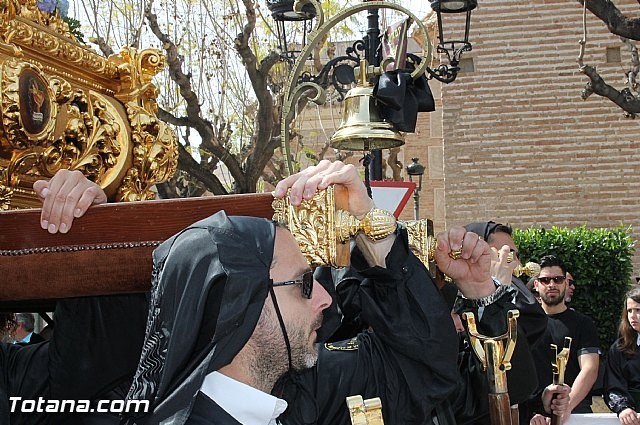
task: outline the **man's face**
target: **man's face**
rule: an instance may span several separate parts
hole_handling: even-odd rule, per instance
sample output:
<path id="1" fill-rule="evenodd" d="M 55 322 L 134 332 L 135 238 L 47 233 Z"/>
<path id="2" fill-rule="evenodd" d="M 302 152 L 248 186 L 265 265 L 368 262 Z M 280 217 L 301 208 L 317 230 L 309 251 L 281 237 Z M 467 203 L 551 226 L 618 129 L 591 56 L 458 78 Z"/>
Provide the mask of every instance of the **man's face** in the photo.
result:
<path id="1" fill-rule="evenodd" d="M 279 286 L 274 288 L 277 300 L 285 325 L 291 346 L 292 360 L 292 365 L 295 370 L 301 370 L 314 366 L 317 360 L 318 353 L 316 345 L 317 331 L 322 324 L 323 311 L 331 305 L 332 299 L 325 289 L 318 282 L 314 281 L 310 300 L 302 296 L 302 288 L 298 285 Z M 301 278 L 302 274 L 311 270 L 292 235 L 286 229 L 278 228 L 276 234 L 274 257 L 270 273 L 273 281 L 278 282 L 292 280 Z M 281 348 L 275 352 L 284 353 L 284 363 L 288 363 L 285 344 L 274 311 L 272 323 L 277 331 L 274 335 Z M 272 300 L 268 298 L 265 302 L 265 308 L 273 308 Z"/>
<path id="2" fill-rule="evenodd" d="M 519 263 L 519 252 L 512 238 L 509 234 L 502 232 L 493 232 L 489 237 L 488 243 L 490 247 L 495 248 L 499 251 L 505 244 L 509 247 L 514 256 L 513 261 Z"/>
<path id="3" fill-rule="evenodd" d="M 24 338 L 29 334 L 24 328 L 23 324 L 18 324 L 12 331 L 10 334 L 12 338 L 16 341 L 20 341 Z"/>
<path id="4" fill-rule="evenodd" d="M 573 296 L 575 288 L 575 281 L 571 273 L 567 272 L 566 275 L 566 291 L 565 300 L 566 302 L 570 302 Z"/>
<path id="5" fill-rule="evenodd" d="M 561 268 L 557 266 L 542 268 L 538 277 L 535 282 L 535 286 L 539 293 L 543 303 L 550 306 L 555 306 L 565 302 L 564 301 L 566 290 L 566 277 Z"/>

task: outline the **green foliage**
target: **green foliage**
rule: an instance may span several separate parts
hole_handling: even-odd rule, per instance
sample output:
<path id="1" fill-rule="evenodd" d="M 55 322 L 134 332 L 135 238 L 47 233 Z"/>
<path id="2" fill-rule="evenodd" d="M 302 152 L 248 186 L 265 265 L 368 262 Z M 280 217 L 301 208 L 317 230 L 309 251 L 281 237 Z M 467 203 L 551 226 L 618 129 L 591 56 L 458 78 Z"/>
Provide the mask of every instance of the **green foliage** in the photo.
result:
<path id="1" fill-rule="evenodd" d="M 602 347 L 605 351 L 617 337 L 617 331 L 624 295 L 630 286 L 633 268 L 631 260 L 634 250 L 634 246 L 630 228 L 620 226 L 613 229 L 590 229 L 583 226 L 573 229 L 554 227 L 547 229 L 540 228 L 520 230 L 514 230 L 514 240 L 519 249 L 523 263 L 530 261 L 538 262 L 543 255 L 553 254 L 560 258 L 576 280 L 576 289 L 570 306 L 591 317 L 598 328 Z"/>
<path id="2" fill-rule="evenodd" d="M 84 39 L 84 35 L 81 29 L 82 24 L 79 20 L 69 17 L 64 17 L 63 20 L 68 24 L 70 32 L 74 35 L 77 41 L 82 44 L 86 44 L 86 41 Z"/>

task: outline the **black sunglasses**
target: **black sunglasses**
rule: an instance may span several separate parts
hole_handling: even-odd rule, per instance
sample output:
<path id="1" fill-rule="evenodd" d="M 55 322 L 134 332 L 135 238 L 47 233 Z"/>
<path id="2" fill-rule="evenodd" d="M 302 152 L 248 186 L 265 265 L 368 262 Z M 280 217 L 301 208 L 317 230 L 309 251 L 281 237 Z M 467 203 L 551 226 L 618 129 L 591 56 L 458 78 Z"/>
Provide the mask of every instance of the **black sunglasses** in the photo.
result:
<path id="1" fill-rule="evenodd" d="M 554 276 L 538 277 L 537 280 L 543 284 L 547 285 L 549 284 L 553 281 L 558 284 L 564 283 L 566 276 L 562 275 L 557 275 L 559 276 Z"/>
<path id="2" fill-rule="evenodd" d="M 307 299 L 311 299 L 313 286 L 314 282 L 313 271 L 308 271 L 303 273 L 300 279 L 278 282 L 272 282 L 272 287 L 282 286 L 293 285 L 295 284 L 300 285 L 302 292 L 302 296 Z"/>
<path id="3" fill-rule="evenodd" d="M 575 280 L 573 279 L 568 279 L 567 282 L 569 286 L 573 286 L 571 285 L 575 286 Z"/>

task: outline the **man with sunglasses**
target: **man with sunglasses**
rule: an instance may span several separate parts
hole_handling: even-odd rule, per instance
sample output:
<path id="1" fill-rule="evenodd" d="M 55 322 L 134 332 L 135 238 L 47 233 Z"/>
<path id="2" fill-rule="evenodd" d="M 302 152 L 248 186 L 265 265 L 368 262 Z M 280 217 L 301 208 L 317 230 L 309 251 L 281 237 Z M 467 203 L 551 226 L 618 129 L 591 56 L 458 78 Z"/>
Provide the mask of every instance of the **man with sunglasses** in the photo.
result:
<path id="1" fill-rule="evenodd" d="M 575 289 L 575 280 L 571 273 L 567 271 L 566 275 L 567 289 L 566 287 L 565 303 L 567 303 L 571 302 Z"/>
<path id="2" fill-rule="evenodd" d="M 406 230 L 402 228 L 378 241 L 359 233 L 350 263 L 363 278 L 357 295 L 363 318 L 372 328 L 347 341 L 318 345 L 323 338 L 333 333 L 332 320 L 336 313 L 332 286 L 325 286 L 311 278 L 311 269 L 291 233 L 268 220 L 248 217 L 228 217 L 222 212 L 190 226 L 161 245 L 154 251 L 154 276 L 149 319 L 142 357 L 128 398 L 151 400 L 151 413 L 129 418 L 129 424 L 222 424 L 226 425 L 325 424 L 345 425 L 350 423 L 345 397 L 358 394 L 366 398 L 381 397 L 385 423 L 454 425 L 455 421 L 442 406 L 461 384 L 456 357 L 458 347 L 456 334 L 447 309 L 430 274 L 409 249 Z M 487 244 L 461 227 L 439 234 L 435 258 L 441 270 L 454 279 L 469 304 L 502 318 L 504 327 L 507 316 L 498 312 L 508 308 L 509 289 L 497 287 L 489 273 L 491 253 Z M 294 206 L 331 184 L 343 185 L 349 193 L 349 212 L 360 219 L 372 213 L 373 204 L 354 166 L 325 161 L 286 179 L 276 186 L 275 197 L 289 196 Z M 480 331 L 485 330 L 480 318 Z"/>
<path id="3" fill-rule="evenodd" d="M 565 383 L 571 386 L 570 401 L 570 410 L 574 413 L 592 413 L 590 392 L 598 376 L 600 344 L 597 330 L 593 322 L 589 317 L 566 306 L 567 282 L 567 274 L 565 266 L 559 258 L 553 255 L 547 255 L 540 259 L 541 271 L 534 283 L 535 287 L 540 295 L 541 305 L 548 317 L 548 323 L 542 344 L 535 348 L 533 352 L 537 370 L 540 390 L 552 382 L 552 363 L 555 363 L 555 356 L 550 349 L 550 344 L 555 344 L 560 351 L 564 345 L 564 337 L 571 337 L 572 341 L 565 376 Z M 544 413 L 539 410 L 535 413 Z"/>

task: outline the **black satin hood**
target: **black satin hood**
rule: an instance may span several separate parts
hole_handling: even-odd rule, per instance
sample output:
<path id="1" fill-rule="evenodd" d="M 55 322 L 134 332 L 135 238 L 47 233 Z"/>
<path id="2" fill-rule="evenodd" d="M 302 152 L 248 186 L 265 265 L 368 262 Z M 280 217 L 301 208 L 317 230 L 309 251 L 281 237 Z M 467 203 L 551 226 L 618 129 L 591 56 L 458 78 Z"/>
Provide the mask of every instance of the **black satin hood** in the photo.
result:
<path id="1" fill-rule="evenodd" d="M 188 417 L 195 396 L 199 390 L 205 375 L 230 363 L 252 334 L 262 310 L 269 288 L 269 270 L 272 262 L 275 238 L 275 224 L 269 220 L 251 217 L 228 217 L 223 211 L 188 227 L 159 246 L 153 253 L 154 266 L 151 299 L 145 339 L 140 362 L 128 398 L 151 401 L 152 412 L 141 418 L 130 418 L 130 423 L 145 424 L 149 423 L 183 424 Z"/>

